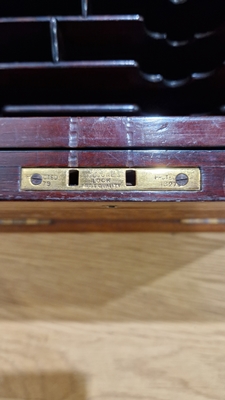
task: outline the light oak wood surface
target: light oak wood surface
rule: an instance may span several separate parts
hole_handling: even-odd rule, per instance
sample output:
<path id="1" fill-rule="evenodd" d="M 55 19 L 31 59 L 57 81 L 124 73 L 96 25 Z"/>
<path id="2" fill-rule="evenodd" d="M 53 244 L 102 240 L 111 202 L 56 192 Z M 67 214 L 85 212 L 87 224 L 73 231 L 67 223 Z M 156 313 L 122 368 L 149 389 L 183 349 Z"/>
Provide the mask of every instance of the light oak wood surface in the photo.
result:
<path id="1" fill-rule="evenodd" d="M 225 234 L 164 234 L 116 233 L 112 234 L 0 234 L 0 399 L 26 400 L 225 400 Z"/>

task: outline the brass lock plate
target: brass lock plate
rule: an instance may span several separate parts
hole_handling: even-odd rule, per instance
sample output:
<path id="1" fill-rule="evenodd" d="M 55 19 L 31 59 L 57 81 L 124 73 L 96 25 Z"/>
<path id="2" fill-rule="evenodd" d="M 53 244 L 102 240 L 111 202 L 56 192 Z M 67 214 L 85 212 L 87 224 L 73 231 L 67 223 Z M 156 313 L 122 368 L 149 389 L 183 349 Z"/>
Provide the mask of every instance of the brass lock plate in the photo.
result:
<path id="1" fill-rule="evenodd" d="M 21 173 L 21 190 L 32 191 L 199 191 L 201 188 L 201 172 L 199 168 L 109 168 L 22 168 Z"/>

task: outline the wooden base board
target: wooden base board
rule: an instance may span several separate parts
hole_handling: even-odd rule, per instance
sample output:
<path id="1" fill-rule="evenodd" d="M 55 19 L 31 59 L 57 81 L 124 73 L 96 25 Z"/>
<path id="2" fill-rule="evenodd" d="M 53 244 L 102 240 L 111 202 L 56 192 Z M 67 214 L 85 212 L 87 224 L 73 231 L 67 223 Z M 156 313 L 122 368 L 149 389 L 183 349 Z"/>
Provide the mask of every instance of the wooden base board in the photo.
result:
<path id="1" fill-rule="evenodd" d="M 109 203 L 77 202 L 0 202 L 0 232 L 18 232 L 22 231 L 33 232 L 84 232 L 88 231 L 93 232 L 127 231 L 158 232 L 156 231 L 167 232 L 184 232 L 225 231 L 225 202 L 186 202 L 178 203 L 174 202 L 150 203 L 123 203 L 113 202 Z"/>

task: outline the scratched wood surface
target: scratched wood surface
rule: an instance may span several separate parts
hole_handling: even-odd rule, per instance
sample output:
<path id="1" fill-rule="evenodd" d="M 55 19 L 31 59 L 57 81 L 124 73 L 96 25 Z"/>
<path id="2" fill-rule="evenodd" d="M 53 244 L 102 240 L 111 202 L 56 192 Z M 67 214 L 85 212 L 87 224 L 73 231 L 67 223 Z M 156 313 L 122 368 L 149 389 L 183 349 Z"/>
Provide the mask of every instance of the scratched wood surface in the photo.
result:
<path id="1" fill-rule="evenodd" d="M 225 134 L 224 132 L 225 120 L 224 116 L 200 117 L 134 117 L 81 117 L 71 118 L 67 117 L 13 118 L 0 118 L 0 149 L 47 149 L 51 150 L 55 148 L 67 149 L 108 148 L 116 149 L 155 148 L 160 149 L 181 147 L 185 149 L 192 148 L 223 148 L 225 144 Z"/>
<path id="2" fill-rule="evenodd" d="M 162 400 L 225 400 L 225 234 L 117 234 L 106 234 L 0 234 L 0 399 L 23 400 Z"/>

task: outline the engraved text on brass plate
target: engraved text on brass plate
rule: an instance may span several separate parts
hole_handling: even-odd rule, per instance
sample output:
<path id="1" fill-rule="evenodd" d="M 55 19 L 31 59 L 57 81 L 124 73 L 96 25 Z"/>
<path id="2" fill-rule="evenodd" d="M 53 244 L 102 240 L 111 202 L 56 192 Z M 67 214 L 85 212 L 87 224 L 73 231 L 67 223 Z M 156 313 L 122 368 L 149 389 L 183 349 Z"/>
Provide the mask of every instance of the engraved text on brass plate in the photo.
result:
<path id="1" fill-rule="evenodd" d="M 201 173 L 199 168 L 108 168 L 22 168 L 21 177 L 21 190 L 36 191 L 127 191 L 197 191 L 201 189 Z"/>

